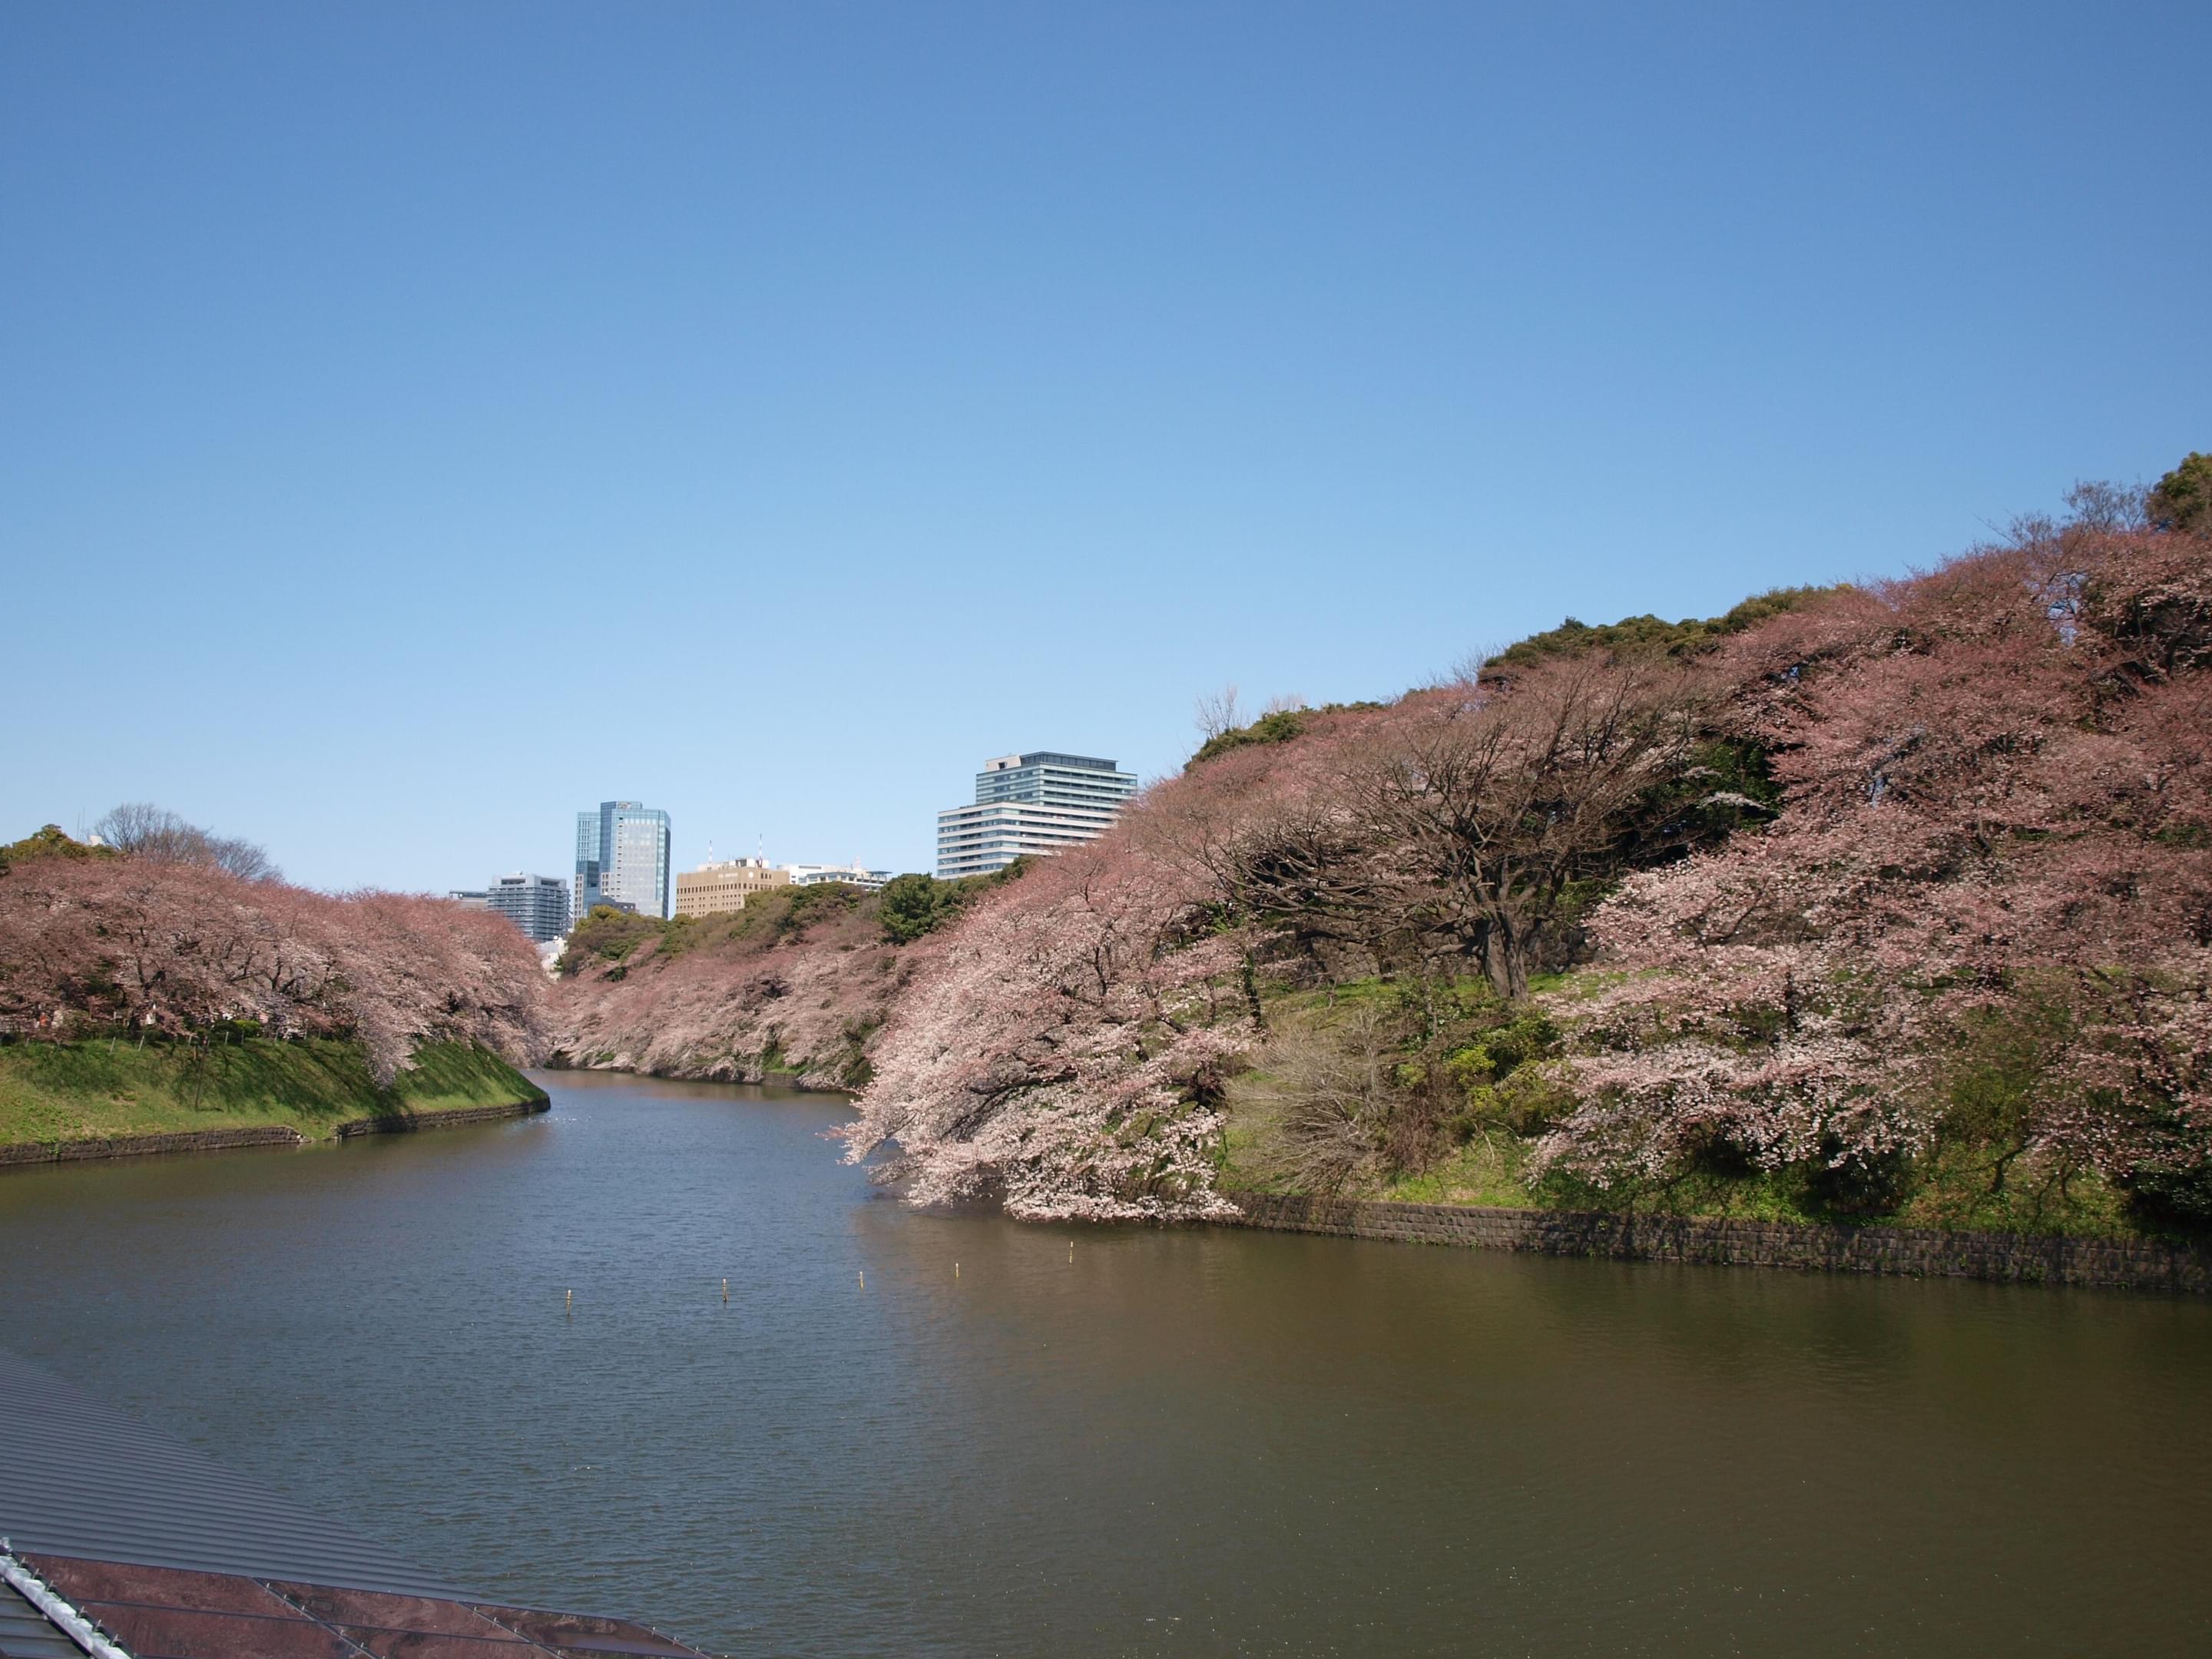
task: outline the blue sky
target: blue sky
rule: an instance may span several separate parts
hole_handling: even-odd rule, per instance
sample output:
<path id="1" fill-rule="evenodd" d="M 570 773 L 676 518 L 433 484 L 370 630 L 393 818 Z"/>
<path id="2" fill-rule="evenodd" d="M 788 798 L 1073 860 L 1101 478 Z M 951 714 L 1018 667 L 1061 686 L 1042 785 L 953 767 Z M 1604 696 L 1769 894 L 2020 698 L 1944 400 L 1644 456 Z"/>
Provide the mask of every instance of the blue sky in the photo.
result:
<path id="1" fill-rule="evenodd" d="M 2212 374 L 2203 360 L 2212 7 L 1744 6 L 378 4 L 0 9 L 0 574 L 12 718 L 0 793 L 5 836 L 144 798 L 265 843 L 298 880 L 440 890 L 519 868 L 565 873 L 576 809 L 618 795 L 670 809 L 680 866 L 715 850 L 927 868 L 935 809 L 963 800 L 985 757 L 1041 746 L 1101 753 L 1155 776 L 1188 754 L 1194 696 L 1224 684 L 1316 701 L 1385 695 L 1566 615 L 1708 614 L 1755 590 L 1926 564 L 2087 477 L 2149 478 L 2212 439 Z"/>

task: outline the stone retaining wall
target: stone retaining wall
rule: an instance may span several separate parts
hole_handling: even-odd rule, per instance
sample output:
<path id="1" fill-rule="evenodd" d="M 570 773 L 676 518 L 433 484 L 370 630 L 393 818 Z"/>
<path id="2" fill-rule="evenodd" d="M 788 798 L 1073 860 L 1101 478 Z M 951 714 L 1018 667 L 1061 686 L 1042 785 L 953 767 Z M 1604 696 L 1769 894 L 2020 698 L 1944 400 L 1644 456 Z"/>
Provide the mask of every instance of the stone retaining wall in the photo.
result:
<path id="1" fill-rule="evenodd" d="M 450 1109 L 422 1114 L 401 1113 L 348 1121 L 338 1125 L 334 1133 L 340 1139 L 382 1133 L 410 1132 L 522 1116 L 548 1110 L 550 1098 L 542 1093 L 530 1100 Z"/>
<path id="2" fill-rule="evenodd" d="M 111 1137 L 0 1146 L 0 1166 L 222 1150 L 264 1146 L 303 1146 L 308 1137 L 289 1126 L 257 1126 L 167 1133 Z M 333 1133 L 337 1139 L 348 1139 L 376 1133 L 403 1133 L 523 1116 L 548 1110 L 550 1100 L 542 1093 L 533 1099 L 418 1114 L 399 1114 L 351 1120 L 338 1124 Z"/>
<path id="3" fill-rule="evenodd" d="M 27 1143 L 0 1147 L 0 1165 L 46 1163 L 165 1153 L 220 1150 L 268 1145 L 300 1146 L 306 1139 L 297 1129 L 283 1126 L 260 1126 L 167 1133 L 88 1139 L 49 1143 Z"/>
<path id="4" fill-rule="evenodd" d="M 1980 1279 L 2212 1294 L 2212 1249 L 2152 1242 L 2019 1237 L 1887 1226 L 1845 1228 L 1774 1222 L 1342 1200 L 1234 1192 L 1224 1194 L 1243 1213 L 1234 1224 L 1378 1239 L 1617 1259 Z"/>

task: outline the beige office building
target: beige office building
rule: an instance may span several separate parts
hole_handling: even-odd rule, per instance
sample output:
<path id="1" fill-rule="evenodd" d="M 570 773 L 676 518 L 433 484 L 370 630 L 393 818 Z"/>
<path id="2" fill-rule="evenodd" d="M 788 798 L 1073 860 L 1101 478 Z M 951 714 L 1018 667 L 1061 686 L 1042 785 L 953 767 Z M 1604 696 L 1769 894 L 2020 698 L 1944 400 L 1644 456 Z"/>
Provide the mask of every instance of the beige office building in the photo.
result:
<path id="1" fill-rule="evenodd" d="M 702 916 L 739 911 L 753 894 L 792 884 L 788 869 L 770 866 L 759 858 L 704 863 L 695 871 L 679 872 L 676 878 L 675 914 L 678 916 Z"/>

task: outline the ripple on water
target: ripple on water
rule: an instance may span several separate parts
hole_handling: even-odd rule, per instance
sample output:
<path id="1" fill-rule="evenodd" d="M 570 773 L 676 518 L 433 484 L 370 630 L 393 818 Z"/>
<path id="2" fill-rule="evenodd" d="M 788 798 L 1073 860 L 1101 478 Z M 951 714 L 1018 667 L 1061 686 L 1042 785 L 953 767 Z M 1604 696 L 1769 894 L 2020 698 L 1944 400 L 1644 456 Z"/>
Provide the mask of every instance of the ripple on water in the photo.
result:
<path id="1" fill-rule="evenodd" d="M 1226 1230 L 1081 1229 L 1025 1227 L 988 1218 L 915 1215 L 884 1200 L 821 1139 L 842 1103 L 756 1090 L 556 1074 L 545 1117 L 326 1148 L 16 1171 L 0 1176 L 1 1340 L 486 1594 L 638 1613 L 708 1647 L 744 1654 L 1929 1653 L 2208 1650 L 2212 1631 L 2212 1311 L 2202 1304 L 2085 1293 L 1547 1260 Z"/>

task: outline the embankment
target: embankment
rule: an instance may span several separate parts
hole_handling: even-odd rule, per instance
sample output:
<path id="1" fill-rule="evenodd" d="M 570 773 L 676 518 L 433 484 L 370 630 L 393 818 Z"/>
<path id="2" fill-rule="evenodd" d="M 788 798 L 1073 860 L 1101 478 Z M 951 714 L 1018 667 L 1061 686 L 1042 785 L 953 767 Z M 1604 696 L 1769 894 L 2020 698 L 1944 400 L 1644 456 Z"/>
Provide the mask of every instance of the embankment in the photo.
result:
<path id="1" fill-rule="evenodd" d="M 21 1043 L 0 1049 L 0 1165 L 318 1141 L 483 1121 L 545 1109 L 544 1091 L 495 1054 L 462 1044 L 431 1044 L 416 1052 L 415 1066 L 380 1090 L 358 1047 L 331 1040 L 279 1042 L 254 1040 L 228 1044 Z"/>
<path id="2" fill-rule="evenodd" d="M 910 951 L 886 940 L 879 897 L 837 883 L 758 896 L 738 913 L 668 921 L 600 914 L 575 931 L 549 1008 L 550 1066 L 698 1080 L 757 1083 L 842 1091 L 861 1088 L 871 1076 L 870 1048 L 913 969 Z"/>
<path id="3" fill-rule="evenodd" d="M 2018 1236 L 1887 1226 L 1844 1227 L 1767 1221 L 1333 1200 L 1229 1191 L 1242 1218 L 1229 1224 L 1376 1239 L 1584 1257 L 1989 1280 L 2212 1295 L 2212 1247 L 2154 1241 Z"/>

